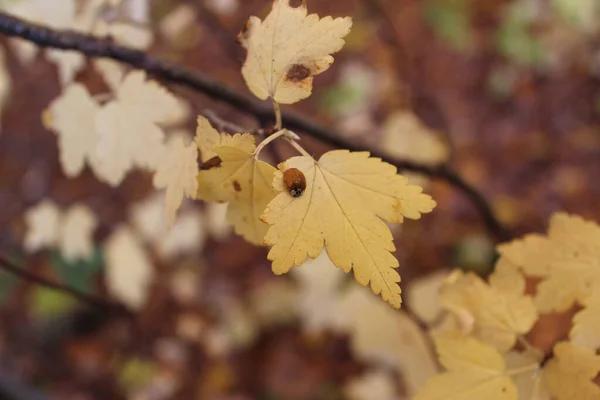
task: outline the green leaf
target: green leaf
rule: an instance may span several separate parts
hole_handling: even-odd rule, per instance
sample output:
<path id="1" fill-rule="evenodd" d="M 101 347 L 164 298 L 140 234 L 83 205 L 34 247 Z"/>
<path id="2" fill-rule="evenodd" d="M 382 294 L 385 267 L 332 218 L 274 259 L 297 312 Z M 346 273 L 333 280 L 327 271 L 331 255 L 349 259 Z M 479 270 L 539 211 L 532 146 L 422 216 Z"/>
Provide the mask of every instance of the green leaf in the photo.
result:
<path id="1" fill-rule="evenodd" d="M 29 294 L 29 315 L 35 318 L 54 318 L 65 314 L 74 309 L 78 302 L 70 296 L 59 291 L 53 289 L 42 287 L 34 287 Z"/>
<path id="2" fill-rule="evenodd" d="M 87 259 L 74 261 L 69 261 L 63 258 L 59 251 L 53 251 L 50 257 L 50 264 L 57 273 L 63 283 L 80 291 L 85 292 L 92 292 L 92 286 L 91 288 L 92 279 L 102 268 L 104 264 L 103 252 L 100 247 L 96 247 L 91 257 Z"/>
<path id="3" fill-rule="evenodd" d="M 441 39 L 455 50 L 467 50 L 471 48 L 473 44 L 473 33 L 471 28 L 469 3 L 465 0 L 434 0 L 428 2 L 425 6 L 424 13 L 425 21 L 429 24 L 436 34 Z"/>

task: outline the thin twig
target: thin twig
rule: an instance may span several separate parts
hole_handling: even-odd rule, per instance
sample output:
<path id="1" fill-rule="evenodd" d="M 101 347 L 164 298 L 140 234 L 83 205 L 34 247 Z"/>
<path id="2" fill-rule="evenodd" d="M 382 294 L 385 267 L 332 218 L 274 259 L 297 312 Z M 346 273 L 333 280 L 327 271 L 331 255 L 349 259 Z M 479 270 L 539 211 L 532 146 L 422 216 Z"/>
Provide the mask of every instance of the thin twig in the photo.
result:
<path id="1" fill-rule="evenodd" d="M 143 70 L 161 79 L 197 90 L 215 100 L 226 103 L 240 111 L 254 116 L 263 127 L 275 121 L 272 108 L 252 100 L 226 85 L 218 82 L 200 73 L 191 71 L 178 65 L 150 56 L 144 52 L 118 45 L 110 38 L 100 38 L 68 30 L 55 30 L 14 17 L 0 12 L 0 33 L 24 39 L 43 47 L 77 51 L 90 57 L 100 57 L 109 58 Z M 314 121 L 292 112 L 283 112 L 282 117 L 286 128 L 303 132 L 333 146 L 354 151 L 369 151 L 374 157 L 378 157 L 394 165 L 401 170 L 417 172 L 445 181 L 462 192 L 481 216 L 487 229 L 497 241 L 505 241 L 511 239 L 510 231 L 498 219 L 484 196 L 448 166 L 429 166 L 405 160 L 395 159 L 373 149 L 367 149 L 355 141 L 348 141 L 339 134 L 320 125 Z"/>
<path id="2" fill-rule="evenodd" d="M 131 315 L 133 314 L 121 304 L 112 302 L 80 291 L 72 287 L 54 282 L 48 280 L 29 271 L 25 268 L 19 267 L 12 262 L 5 256 L 0 253 L 0 268 L 5 271 L 14 275 L 21 279 L 70 295 L 79 301 L 95 308 L 98 308 L 107 311 L 113 311 L 122 314 Z"/>

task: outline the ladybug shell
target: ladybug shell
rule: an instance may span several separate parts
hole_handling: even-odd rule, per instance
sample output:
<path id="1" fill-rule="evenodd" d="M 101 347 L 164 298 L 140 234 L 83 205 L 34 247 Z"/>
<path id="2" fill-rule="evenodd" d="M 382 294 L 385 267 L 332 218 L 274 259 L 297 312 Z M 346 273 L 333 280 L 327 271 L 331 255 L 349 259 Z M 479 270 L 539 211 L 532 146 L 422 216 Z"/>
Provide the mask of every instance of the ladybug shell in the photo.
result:
<path id="1" fill-rule="evenodd" d="M 295 168 L 290 168 L 285 171 L 283 177 L 284 183 L 288 191 L 293 197 L 300 197 L 306 188 L 306 179 L 303 173 L 299 170 Z"/>

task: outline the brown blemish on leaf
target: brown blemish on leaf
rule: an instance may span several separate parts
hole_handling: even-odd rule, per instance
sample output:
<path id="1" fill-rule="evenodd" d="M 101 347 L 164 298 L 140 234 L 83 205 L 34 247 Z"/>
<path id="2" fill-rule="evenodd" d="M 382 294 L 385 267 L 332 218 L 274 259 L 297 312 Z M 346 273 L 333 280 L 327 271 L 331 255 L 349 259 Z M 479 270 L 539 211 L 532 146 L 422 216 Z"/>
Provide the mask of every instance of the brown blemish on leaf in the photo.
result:
<path id="1" fill-rule="evenodd" d="M 311 69 L 301 64 L 294 64 L 288 71 L 286 75 L 285 80 L 295 82 L 299 82 L 311 76 Z"/>
<path id="2" fill-rule="evenodd" d="M 222 160 L 217 156 L 216 156 L 212 158 L 203 163 L 202 164 L 200 168 L 202 170 L 208 170 L 213 168 L 220 167 L 221 165 Z"/>
<path id="3" fill-rule="evenodd" d="M 241 190 L 241 186 L 239 182 L 237 181 L 233 181 L 233 186 L 236 192 L 240 192 Z"/>

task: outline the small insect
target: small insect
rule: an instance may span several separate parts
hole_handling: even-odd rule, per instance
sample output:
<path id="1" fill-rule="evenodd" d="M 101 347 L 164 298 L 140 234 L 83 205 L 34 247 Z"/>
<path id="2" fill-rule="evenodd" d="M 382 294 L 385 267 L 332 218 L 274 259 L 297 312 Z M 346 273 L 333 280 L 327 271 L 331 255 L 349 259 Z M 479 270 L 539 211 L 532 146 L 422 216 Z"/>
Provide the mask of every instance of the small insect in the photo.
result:
<path id="1" fill-rule="evenodd" d="M 306 179 L 303 173 L 299 170 L 295 168 L 290 168 L 285 171 L 283 177 L 284 183 L 287 189 L 291 196 L 296 197 L 300 197 L 306 188 Z"/>

